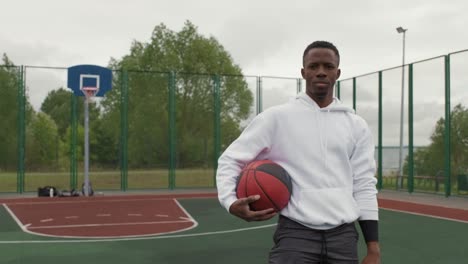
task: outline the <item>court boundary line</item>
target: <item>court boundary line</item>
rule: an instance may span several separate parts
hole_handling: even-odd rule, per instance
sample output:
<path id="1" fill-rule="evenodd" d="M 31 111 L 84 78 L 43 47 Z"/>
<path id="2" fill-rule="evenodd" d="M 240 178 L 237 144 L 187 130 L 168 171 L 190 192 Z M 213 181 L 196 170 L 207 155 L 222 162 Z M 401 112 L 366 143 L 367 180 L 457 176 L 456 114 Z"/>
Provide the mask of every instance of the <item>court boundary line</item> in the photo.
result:
<path id="1" fill-rule="evenodd" d="M 450 221 L 463 223 L 468 224 L 468 221 L 463 220 L 454 218 L 451 218 L 434 215 L 427 214 L 414 212 L 410 211 L 395 209 L 388 208 L 384 207 L 380 207 L 380 209 L 396 212 L 408 214 L 413 215 L 420 216 L 437 219 Z"/>
<path id="2" fill-rule="evenodd" d="M 173 238 L 181 238 L 190 237 L 205 236 L 223 234 L 233 233 L 246 231 L 267 228 L 272 227 L 278 225 L 275 223 L 271 224 L 253 227 L 227 230 L 208 232 L 195 233 L 191 234 L 168 235 L 145 237 L 140 236 L 140 237 L 117 238 L 115 239 L 88 239 L 66 240 L 41 240 L 5 241 L 0 241 L 0 244 L 26 244 L 41 243 L 45 244 L 50 243 L 84 243 L 107 242 L 127 241 L 146 240 L 166 239 Z"/>

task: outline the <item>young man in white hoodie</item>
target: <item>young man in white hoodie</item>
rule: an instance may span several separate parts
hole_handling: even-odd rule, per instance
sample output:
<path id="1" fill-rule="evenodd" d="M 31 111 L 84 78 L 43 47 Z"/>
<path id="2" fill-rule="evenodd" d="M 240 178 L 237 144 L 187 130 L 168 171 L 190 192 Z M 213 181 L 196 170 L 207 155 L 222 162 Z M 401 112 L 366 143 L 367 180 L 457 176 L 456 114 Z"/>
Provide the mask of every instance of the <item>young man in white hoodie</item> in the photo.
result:
<path id="1" fill-rule="evenodd" d="M 260 221 L 270 219 L 276 215 L 273 208 L 261 211 L 251 211 L 249 204 L 259 199 L 258 195 L 237 199 L 235 190 L 238 177 L 243 167 L 253 160 L 269 159 L 279 164 L 290 174 L 292 181 L 292 195 L 289 203 L 280 213 L 274 239 L 274 245 L 269 256 L 269 264 L 308 263 L 324 263 L 339 264 L 358 263 L 357 248 L 358 235 L 354 222 L 358 221 L 368 248 L 362 264 L 380 264 L 380 250 L 378 240 L 378 212 L 373 139 L 367 123 L 333 96 L 334 85 L 341 72 L 339 68 L 340 57 L 337 48 L 331 43 L 324 41 L 315 41 L 304 50 L 301 73 L 306 82 L 306 92 L 299 94 L 296 98 L 285 104 L 270 108 L 255 117 L 242 133 L 224 152 L 219 159 L 217 174 L 218 195 L 220 202 L 230 213 L 247 221 Z"/>

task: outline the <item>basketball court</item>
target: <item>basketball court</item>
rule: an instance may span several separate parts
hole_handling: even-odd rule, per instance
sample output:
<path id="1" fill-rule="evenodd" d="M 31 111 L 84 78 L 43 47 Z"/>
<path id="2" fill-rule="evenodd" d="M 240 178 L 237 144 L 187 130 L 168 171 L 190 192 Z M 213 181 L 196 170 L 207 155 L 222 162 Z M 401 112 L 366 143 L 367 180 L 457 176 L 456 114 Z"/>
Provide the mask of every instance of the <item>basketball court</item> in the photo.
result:
<path id="1" fill-rule="evenodd" d="M 89 197 L 0 199 L 0 250 L 3 263 L 48 263 L 50 259 L 71 263 L 95 262 L 98 258 L 100 263 L 128 263 L 129 259 L 136 263 L 264 263 L 272 243 L 272 237 L 276 224 L 276 218 L 263 222 L 246 222 L 228 214 L 220 205 L 214 192 L 173 194 L 93 196 Z M 387 197 L 380 198 L 381 210 L 381 240 L 384 263 L 402 263 L 401 259 L 406 259 L 405 263 L 461 263 L 466 253 L 458 243 L 468 236 L 468 210 L 459 208 L 451 208 L 438 205 L 426 205 L 419 202 L 398 201 Z M 360 257 L 365 253 L 365 245 L 360 237 Z"/>

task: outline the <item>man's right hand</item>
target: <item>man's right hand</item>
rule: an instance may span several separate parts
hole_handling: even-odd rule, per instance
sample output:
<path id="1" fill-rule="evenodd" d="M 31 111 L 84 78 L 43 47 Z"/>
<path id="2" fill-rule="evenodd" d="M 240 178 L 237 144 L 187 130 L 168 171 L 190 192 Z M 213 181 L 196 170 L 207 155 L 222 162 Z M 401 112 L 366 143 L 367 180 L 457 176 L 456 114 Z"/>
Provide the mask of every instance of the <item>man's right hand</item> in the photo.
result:
<path id="1" fill-rule="evenodd" d="M 250 210 L 249 204 L 256 201 L 260 199 L 260 195 L 253 195 L 248 197 L 238 199 L 230 206 L 229 211 L 232 214 L 248 222 L 253 221 L 264 221 L 270 219 L 276 215 L 275 209 L 271 208 L 260 211 L 254 211 Z"/>

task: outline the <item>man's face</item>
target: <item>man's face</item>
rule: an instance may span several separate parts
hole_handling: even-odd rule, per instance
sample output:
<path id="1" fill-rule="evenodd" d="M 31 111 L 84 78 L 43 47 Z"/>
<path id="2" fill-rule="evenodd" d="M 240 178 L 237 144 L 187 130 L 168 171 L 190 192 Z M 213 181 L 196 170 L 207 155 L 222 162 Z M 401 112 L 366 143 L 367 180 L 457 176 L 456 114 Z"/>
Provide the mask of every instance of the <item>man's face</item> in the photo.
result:
<path id="1" fill-rule="evenodd" d="M 341 72 L 338 67 L 339 61 L 337 56 L 332 49 L 325 48 L 313 48 L 308 51 L 304 58 L 303 67 L 301 70 L 302 77 L 306 80 L 306 92 L 320 107 L 324 107 L 330 104 L 333 99 L 333 91 L 335 82 L 339 77 Z"/>

